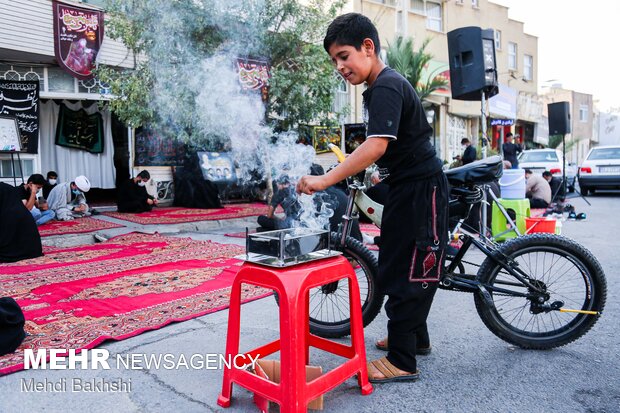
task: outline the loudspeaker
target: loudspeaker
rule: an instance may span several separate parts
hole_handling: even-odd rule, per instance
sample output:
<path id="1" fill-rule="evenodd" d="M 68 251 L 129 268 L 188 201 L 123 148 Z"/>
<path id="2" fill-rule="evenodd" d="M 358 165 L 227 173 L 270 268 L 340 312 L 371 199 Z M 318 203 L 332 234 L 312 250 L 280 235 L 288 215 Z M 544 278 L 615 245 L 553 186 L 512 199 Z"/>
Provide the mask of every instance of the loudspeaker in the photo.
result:
<path id="1" fill-rule="evenodd" d="M 470 26 L 453 30 L 447 33 L 449 58 L 451 91 L 453 99 L 476 101 L 481 101 L 483 91 L 487 98 L 493 96 L 498 93 L 498 82 L 496 64 L 494 33 L 492 29 L 483 30 L 479 27 Z"/>
<path id="2" fill-rule="evenodd" d="M 563 135 L 571 132 L 570 117 L 570 109 L 569 102 L 557 102 L 548 104 L 548 112 L 549 134 L 550 136 L 557 135 Z"/>

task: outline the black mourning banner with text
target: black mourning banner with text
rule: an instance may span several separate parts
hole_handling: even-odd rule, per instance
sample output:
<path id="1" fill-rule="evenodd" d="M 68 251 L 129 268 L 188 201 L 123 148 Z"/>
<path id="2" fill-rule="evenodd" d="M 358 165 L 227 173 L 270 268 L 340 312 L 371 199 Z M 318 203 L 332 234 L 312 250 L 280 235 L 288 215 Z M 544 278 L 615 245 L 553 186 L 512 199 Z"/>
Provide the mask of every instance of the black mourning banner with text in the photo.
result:
<path id="1" fill-rule="evenodd" d="M 134 166 L 183 166 L 186 154 L 184 145 L 179 141 L 174 138 L 174 133 L 167 131 L 146 126 L 136 129 L 134 153 L 135 153 Z"/>
<path id="2" fill-rule="evenodd" d="M 84 109 L 74 111 L 61 104 L 56 131 L 55 144 L 62 146 L 84 150 L 93 153 L 103 153 L 103 120 L 101 114 L 97 112 L 89 115 Z"/>
<path id="3" fill-rule="evenodd" d="M 7 116 L 17 119 L 20 134 L 22 150 L 31 153 L 38 153 L 39 115 L 39 81 L 22 81 L 0 80 L 0 116 Z"/>

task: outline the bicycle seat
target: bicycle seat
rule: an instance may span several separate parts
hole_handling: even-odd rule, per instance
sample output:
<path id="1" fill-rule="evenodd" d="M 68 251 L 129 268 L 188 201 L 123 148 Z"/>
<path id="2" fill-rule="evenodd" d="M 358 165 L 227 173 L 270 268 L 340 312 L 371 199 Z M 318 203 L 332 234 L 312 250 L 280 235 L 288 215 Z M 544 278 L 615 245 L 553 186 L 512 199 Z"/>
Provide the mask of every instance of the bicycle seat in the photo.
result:
<path id="1" fill-rule="evenodd" d="M 503 172 L 503 167 L 502 158 L 499 156 L 494 156 L 479 160 L 466 165 L 445 171 L 445 174 L 450 184 L 454 186 L 470 185 L 475 184 L 483 184 L 488 183 L 500 178 Z"/>

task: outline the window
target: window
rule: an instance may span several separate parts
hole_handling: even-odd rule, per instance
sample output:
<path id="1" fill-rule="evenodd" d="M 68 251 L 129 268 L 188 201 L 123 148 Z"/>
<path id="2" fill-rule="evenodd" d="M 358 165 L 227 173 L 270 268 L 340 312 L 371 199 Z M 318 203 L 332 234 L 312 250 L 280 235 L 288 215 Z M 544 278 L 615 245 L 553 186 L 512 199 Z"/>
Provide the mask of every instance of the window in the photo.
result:
<path id="1" fill-rule="evenodd" d="M 348 111 L 349 103 L 349 89 L 348 84 L 336 71 L 335 75 L 338 80 L 338 84 L 334 94 L 333 108 L 333 112 L 340 114 L 340 119 L 339 119 L 342 123 L 346 122 L 346 116 Z"/>
<path id="2" fill-rule="evenodd" d="M 411 11 L 415 13 L 424 15 L 425 13 L 425 5 L 423 0 L 410 0 L 410 11 Z"/>
<path id="3" fill-rule="evenodd" d="M 20 170 L 19 168 L 19 164 L 15 158 L 14 166 L 16 170 L 13 174 L 13 163 L 9 158 L 9 160 L 3 158 L 0 162 L 0 177 L 5 178 L 11 178 L 15 176 L 19 177 Z M 25 178 L 26 178 L 33 174 L 34 164 L 33 159 L 21 159 L 22 171 Z"/>
<path id="4" fill-rule="evenodd" d="M 427 23 L 426 25 L 428 29 L 441 32 L 443 29 L 442 8 L 442 4 L 438 2 L 426 1 L 426 7 Z"/>
<path id="5" fill-rule="evenodd" d="M 390 6 L 397 6 L 398 0 L 374 0 L 382 4 L 384 4 Z"/>
<path id="6" fill-rule="evenodd" d="M 472 0 L 472 7 L 475 8 L 479 8 L 479 0 Z"/>
<path id="7" fill-rule="evenodd" d="M 508 68 L 511 70 L 517 70 L 518 66 L 517 65 L 517 44 L 509 41 L 508 46 Z"/>
<path id="8" fill-rule="evenodd" d="M 497 50 L 501 50 L 501 32 L 500 30 L 496 30 L 494 31 L 495 45 L 495 49 Z"/>
<path id="9" fill-rule="evenodd" d="M 579 118 L 580 122 L 585 123 L 587 123 L 589 114 L 588 105 L 580 105 L 579 112 Z"/>
<path id="10" fill-rule="evenodd" d="M 533 80 L 533 57 L 529 55 L 524 55 L 524 66 L 523 68 L 524 80 L 530 81 Z"/>
<path id="11" fill-rule="evenodd" d="M 465 0 L 456 0 L 456 4 L 459 5 L 463 5 L 464 1 Z"/>

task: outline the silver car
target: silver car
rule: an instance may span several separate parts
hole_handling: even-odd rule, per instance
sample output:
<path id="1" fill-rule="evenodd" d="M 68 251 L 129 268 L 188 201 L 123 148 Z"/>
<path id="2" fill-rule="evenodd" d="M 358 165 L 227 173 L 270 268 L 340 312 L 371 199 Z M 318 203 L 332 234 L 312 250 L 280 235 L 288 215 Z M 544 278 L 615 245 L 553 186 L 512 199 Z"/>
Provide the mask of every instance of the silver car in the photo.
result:
<path id="1" fill-rule="evenodd" d="M 598 189 L 620 189 L 620 146 L 615 145 L 613 146 L 601 146 L 592 148 L 583 162 L 579 169 L 579 185 L 583 196 Z"/>
<path id="2" fill-rule="evenodd" d="M 563 162 L 562 152 L 556 149 L 549 149 L 538 149 L 526 150 L 521 153 L 518 158 L 519 164 L 519 168 L 524 169 L 530 169 L 533 173 L 542 175 L 543 171 L 549 171 L 553 175 L 562 178 Z M 569 192 L 573 192 L 575 188 L 576 178 L 577 173 L 575 164 L 566 162 L 566 175 L 567 185 Z"/>

